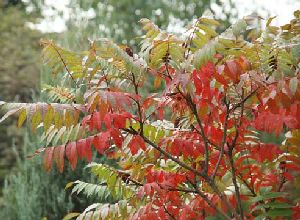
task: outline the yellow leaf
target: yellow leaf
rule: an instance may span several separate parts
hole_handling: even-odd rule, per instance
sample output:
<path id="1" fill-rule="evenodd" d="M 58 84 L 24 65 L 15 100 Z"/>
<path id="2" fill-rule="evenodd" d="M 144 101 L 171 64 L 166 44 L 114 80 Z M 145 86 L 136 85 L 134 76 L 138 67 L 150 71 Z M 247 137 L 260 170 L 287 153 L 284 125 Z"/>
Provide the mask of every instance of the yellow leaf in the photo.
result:
<path id="1" fill-rule="evenodd" d="M 65 189 L 67 189 L 73 186 L 74 182 L 70 182 L 66 184 Z"/>
<path id="2" fill-rule="evenodd" d="M 54 123 L 56 128 L 61 128 L 63 123 L 62 116 L 58 113 L 56 113 L 54 117 Z"/>
<path id="3" fill-rule="evenodd" d="M 74 212 L 70 213 L 69 213 L 62 219 L 65 220 L 69 220 L 74 218 L 80 215 L 80 213 Z"/>
<path id="4" fill-rule="evenodd" d="M 50 105 L 49 105 L 46 113 L 44 117 L 44 130 L 48 130 L 52 122 L 54 114 L 54 110 L 52 106 Z"/>
<path id="5" fill-rule="evenodd" d="M 31 121 L 32 125 L 32 130 L 34 133 L 37 127 L 41 121 L 42 116 L 41 115 L 40 111 L 37 110 L 32 117 Z"/>
<path id="6" fill-rule="evenodd" d="M 23 124 L 26 119 L 27 115 L 26 109 L 23 109 L 19 115 L 17 126 L 20 128 Z"/>
<path id="7" fill-rule="evenodd" d="M 201 29 L 207 34 L 212 37 L 214 37 L 218 35 L 216 32 L 216 31 L 209 27 L 205 25 L 199 24 L 198 23 L 198 27 Z"/>
<path id="8" fill-rule="evenodd" d="M 68 129 L 73 123 L 73 119 L 74 120 L 72 115 L 71 112 L 67 111 L 65 114 L 65 125 Z"/>
<path id="9" fill-rule="evenodd" d="M 200 22 L 210 25 L 218 26 L 221 24 L 219 22 L 213 19 L 207 18 L 203 18 L 205 17 L 201 18 L 200 17 Z"/>

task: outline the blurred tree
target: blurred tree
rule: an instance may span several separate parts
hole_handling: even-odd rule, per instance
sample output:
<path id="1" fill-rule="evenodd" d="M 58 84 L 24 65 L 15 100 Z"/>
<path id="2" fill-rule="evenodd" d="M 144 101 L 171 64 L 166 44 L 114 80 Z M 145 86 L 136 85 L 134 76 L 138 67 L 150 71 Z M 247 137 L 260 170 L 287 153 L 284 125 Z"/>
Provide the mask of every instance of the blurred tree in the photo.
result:
<path id="1" fill-rule="evenodd" d="M 20 6 L 24 6 L 24 4 L 22 0 L 4 0 L 0 1 L 0 6 L 3 7 L 16 6 L 16 5 Z"/>
<path id="2" fill-rule="evenodd" d="M 39 79 L 40 60 L 39 57 L 40 50 L 38 42 L 41 37 L 41 33 L 26 26 L 26 17 L 19 7 L 10 7 L 6 8 L 0 8 L 0 21 L 1 19 L 0 28 L 0 64 L 1 62 L 0 71 L 0 96 L 2 100 L 8 100 L 17 99 L 21 101 L 31 100 L 32 90 L 37 90 Z"/>
<path id="3" fill-rule="evenodd" d="M 64 213 L 73 209 L 74 206 L 71 200 L 71 196 L 67 196 L 63 186 L 65 185 L 67 180 L 62 175 L 58 175 L 55 171 L 51 172 L 49 175 L 43 171 L 40 165 L 41 161 L 24 159 L 20 154 L 16 167 L 17 172 L 15 172 L 9 176 L 5 182 L 5 185 L 3 191 L 3 206 L 0 212 L 0 219 L 15 220 L 22 220 L 41 219 L 46 216 L 49 220 L 62 219 Z M 26 134 L 25 137 L 23 149 L 23 154 L 27 155 L 33 151 L 38 141 L 37 139 L 33 139 Z"/>
<path id="4" fill-rule="evenodd" d="M 16 0 L 11 1 L 5 0 L 0 0 L 0 73 L 0 100 L 7 100 L 30 101 L 33 92 L 38 90 L 40 67 L 40 50 L 38 42 L 42 35 L 39 31 L 30 29 L 26 23 L 32 19 L 31 15 L 26 14 L 24 2 Z M 9 171 L 15 162 L 15 156 L 12 150 L 13 145 L 20 149 L 23 132 L 16 131 L 15 126 L 11 126 L 12 122 L 8 121 L 0 126 L 0 196 L 1 194 L 1 188 L 5 176 Z M 10 129 L 6 129 L 8 125 Z"/>
<path id="5" fill-rule="evenodd" d="M 5 181 L 3 190 L 2 207 L 0 202 L 0 219 L 13 220 L 26 220 L 41 219 L 45 217 L 49 220 L 53 220 L 62 219 L 66 213 L 73 211 L 82 212 L 87 205 L 88 204 L 94 202 L 100 202 L 96 195 L 88 198 L 75 194 L 71 195 L 70 190 L 65 190 L 65 186 L 69 182 L 81 179 L 87 182 L 96 182 L 96 180 L 91 178 L 90 174 L 83 169 L 86 163 L 83 161 L 79 161 L 78 167 L 74 172 L 69 168 L 65 169 L 63 174 L 59 173 L 57 169 L 52 169 L 50 173 L 46 173 L 41 165 L 42 163 L 42 157 L 36 157 L 32 159 L 28 159 L 23 155 L 30 155 L 35 151 L 40 142 L 39 138 L 30 136 L 28 131 L 24 136 L 24 144 L 22 147 L 22 155 L 15 151 L 18 159 L 16 164 L 15 171 L 8 175 Z M 95 161 L 101 162 L 101 160 L 94 158 Z M 103 202 L 109 202 L 110 198 Z"/>
<path id="6" fill-rule="evenodd" d="M 68 25 L 69 29 L 73 29 L 78 31 L 78 28 L 85 30 L 76 34 L 81 34 L 83 38 L 91 37 L 89 38 L 106 37 L 113 38 L 116 42 L 136 46 L 137 42 L 136 37 L 141 35 L 138 21 L 142 18 L 148 18 L 155 22 L 159 26 L 163 29 L 169 28 L 174 29 L 179 29 L 193 19 L 201 16 L 205 10 L 209 9 L 214 13 L 211 7 L 213 5 L 219 7 L 223 18 L 225 26 L 229 24 L 228 20 L 232 17 L 236 15 L 236 11 L 231 0 L 227 1 L 231 9 L 228 13 L 222 5 L 222 1 L 218 0 L 157 0 L 153 1 L 135 0 L 105 0 L 101 1 L 93 0 L 71 0 L 70 7 L 71 10 Z"/>

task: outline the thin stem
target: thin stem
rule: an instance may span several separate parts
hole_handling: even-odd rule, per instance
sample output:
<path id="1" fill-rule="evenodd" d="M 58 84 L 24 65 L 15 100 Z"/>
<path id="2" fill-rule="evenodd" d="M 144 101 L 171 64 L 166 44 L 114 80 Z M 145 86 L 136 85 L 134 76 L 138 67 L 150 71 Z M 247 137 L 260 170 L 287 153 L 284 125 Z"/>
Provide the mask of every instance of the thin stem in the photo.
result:
<path id="1" fill-rule="evenodd" d="M 63 58 L 62 57 L 61 53 L 59 52 L 55 45 L 51 44 L 51 45 L 57 53 L 59 55 L 60 59 L 62 62 L 64 66 L 67 71 L 69 76 L 70 76 L 74 83 L 75 83 L 76 87 L 78 87 L 76 80 L 75 80 L 66 64 Z"/>
<path id="2" fill-rule="evenodd" d="M 194 27 L 193 32 L 191 32 L 188 38 L 185 43 L 185 48 L 188 47 L 188 50 L 186 51 L 185 58 L 187 60 L 191 49 L 191 45 L 194 35 L 196 31 L 196 28 L 198 27 L 196 27 L 199 22 L 199 19 L 198 19 L 195 24 Z"/>
<path id="3" fill-rule="evenodd" d="M 136 104 L 137 102 L 138 113 L 139 119 L 140 129 L 140 133 L 143 134 L 143 126 L 142 111 L 141 106 L 139 100 L 135 100 Z M 137 95 L 139 95 L 138 85 L 136 81 L 135 76 L 132 72 L 131 75 L 132 73 L 132 81 L 134 88 L 136 96 Z"/>

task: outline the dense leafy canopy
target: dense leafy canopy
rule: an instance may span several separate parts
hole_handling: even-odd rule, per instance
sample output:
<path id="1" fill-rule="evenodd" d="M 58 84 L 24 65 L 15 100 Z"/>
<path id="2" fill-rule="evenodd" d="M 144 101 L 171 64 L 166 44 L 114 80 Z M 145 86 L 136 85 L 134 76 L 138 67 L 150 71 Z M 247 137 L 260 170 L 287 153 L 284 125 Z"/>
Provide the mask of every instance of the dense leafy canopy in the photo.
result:
<path id="1" fill-rule="evenodd" d="M 140 55 L 134 54 L 129 47 L 117 45 L 105 38 L 90 42 L 90 50 L 79 53 L 69 51 L 48 40 L 42 40 L 44 61 L 53 70 L 53 74 L 63 76 L 66 87 L 47 86 L 51 103 L 0 103 L 7 112 L 0 121 L 15 113 L 19 113 L 18 126 L 22 126 L 26 119 L 31 125 L 33 132 L 42 132 L 42 146 L 32 156 L 43 153 L 44 167 L 49 172 L 54 162 L 62 173 L 67 159 L 72 169 L 76 168 L 78 160 L 90 161 L 89 169 L 100 180 L 98 185 L 78 181 L 68 184 L 66 188 L 73 187 L 73 193 L 96 194 L 100 197 L 111 196 L 115 199 L 114 203 L 107 204 L 97 203 L 91 205 L 82 213 L 71 213 L 65 218 L 93 219 L 227 219 L 300 218 L 299 189 L 300 98 L 299 75 L 300 11 L 296 11 L 290 23 L 281 27 L 271 26 L 271 17 L 263 29 L 255 26 L 259 18 L 249 16 L 242 19 L 221 34 L 216 33 L 219 22 L 205 15 L 200 18 L 187 30 L 186 35 L 178 37 L 161 30 L 147 18 L 140 21 L 145 34 L 142 38 Z M 92 163 L 93 150 L 115 161 L 118 165 Z M 141 93 L 141 89 L 150 76 L 155 76 L 154 84 L 158 93 L 150 94 Z M 261 136 L 273 133 L 277 136 L 285 134 L 284 142 L 278 144 L 263 141 Z"/>

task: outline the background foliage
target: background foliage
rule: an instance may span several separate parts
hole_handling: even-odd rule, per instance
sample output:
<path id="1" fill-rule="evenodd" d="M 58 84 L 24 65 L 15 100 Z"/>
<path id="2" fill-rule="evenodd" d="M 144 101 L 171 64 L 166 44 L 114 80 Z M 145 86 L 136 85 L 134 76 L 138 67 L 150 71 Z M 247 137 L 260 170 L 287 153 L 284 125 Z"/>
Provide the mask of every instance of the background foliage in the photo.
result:
<path id="1" fill-rule="evenodd" d="M 31 101 L 34 93 L 39 90 L 41 60 L 40 59 L 40 51 L 39 40 L 43 35 L 36 30 L 33 30 L 26 26 L 27 21 L 33 20 L 33 16 L 28 16 L 25 12 L 24 5 L 19 1 L 5 1 L 1 0 L 0 3 L 0 59 L 0 100 Z M 15 155 L 12 150 L 14 145 L 19 152 L 22 145 L 22 131 L 16 130 L 13 121 L 8 121 L 0 126 L 0 186 L 3 186 L 3 181 L 5 176 L 13 166 L 15 161 Z"/>

